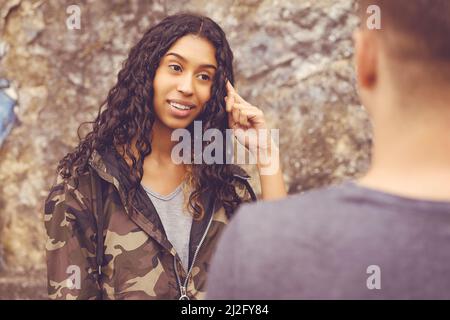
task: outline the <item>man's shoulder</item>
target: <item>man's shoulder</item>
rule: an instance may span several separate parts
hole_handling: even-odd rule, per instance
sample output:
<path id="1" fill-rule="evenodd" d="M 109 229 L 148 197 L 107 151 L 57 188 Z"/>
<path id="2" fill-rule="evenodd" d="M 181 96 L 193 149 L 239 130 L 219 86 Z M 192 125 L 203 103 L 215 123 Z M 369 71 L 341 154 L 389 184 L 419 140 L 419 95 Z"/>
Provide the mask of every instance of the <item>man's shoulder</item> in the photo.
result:
<path id="1" fill-rule="evenodd" d="M 271 201 L 261 201 L 254 203 L 244 205 L 240 211 L 244 212 L 248 215 L 256 215 L 259 217 L 266 215 L 271 216 L 275 219 L 282 217 L 288 217 L 294 215 L 298 217 L 299 214 L 308 214 L 322 212 L 328 212 L 328 209 L 343 201 L 343 194 L 347 193 L 348 185 L 344 183 L 316 189 L 309 190 L 300 194 L 289 195 L 283 199 Z"/>
<path id="2" fill-rule="evenodd" d="M 238 211 L 230 224 L 230 232 L 234 235 L 239 235 L 241 241 L 255 241 L 263 243 L 267 240 L 272 239 L 279 239 L 276 241 L 283 241 L 283 239 L 304 237 L 307 235 L 314 237 L 318 233 L 323 232 L 324 228 L 331 228 L 330 222 L 333 222 L 333 227 L 337 227 L 341 228 L 343 221 L 347 219 L 349 212 L 342 207 L 353 204 L 347 204 L 348 199 L 347 195 L 351 193 L 346 185 L 341 185 L 336 185 L 308 191 L 301 194 L 291 195 L 281 200 L 271 201 L 261 201 L 254 203 L 243 205 Z M 340 216 L 336 220 L 336 208 L 340 208 L 339 211 L 344 212 L 344 216 Z"/>

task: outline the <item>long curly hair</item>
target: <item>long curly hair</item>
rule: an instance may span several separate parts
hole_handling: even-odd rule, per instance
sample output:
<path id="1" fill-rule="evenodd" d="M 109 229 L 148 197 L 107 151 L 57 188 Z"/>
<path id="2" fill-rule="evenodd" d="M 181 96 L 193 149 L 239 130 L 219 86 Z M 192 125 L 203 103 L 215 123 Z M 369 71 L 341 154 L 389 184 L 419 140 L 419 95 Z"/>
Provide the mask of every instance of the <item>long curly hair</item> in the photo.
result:
<path id="1" fill-rule="evenodd" d="M 66 155 L 59 163 L 57 171 L 63 178 L 76 177 L 86 171 L 89 158 L 94 150 L 101 152 L 110 147 L 122 150 L 121 156 L 127 160 L 131 187 L 126 193 L 126 205 L 132 203 L 141 182 L 143 174 L 143 161 L 151 152 L 151 134 L 156 115 L 153 104 L 153 80 L 161 59 L 172 45 L 183 36 L 193 34 L 207 39 L 216 49 L 215 55 L 218 66 L 213 81 L 211 97 L 196 120 L 201 120 L 203 132 L 211 128 L 220 129 L 224 138 L 227 125 L 227 116 L 224 99 L 226 95 L 226 79 L 234 84 L 233 65 L 233 54 L 223 30 L 210 18 L 194 14 L 185 13 L 166 17 L 159 23 L 149 29 L 131 50 L 118 75 L 117 83 L 110 90 L 106 99 L 100 106 L 97 117 L 94 121 L 82 123 L 78 129 L 79 144 L 74 151 Z M 200 196 L 207 191 L 211 191 L 223 206 L 229 216 L 243 200 L 236 190 L 236 186 L 233 182 L 232 165 L 226 164 L 202 164 L 188 165 L 186 181 L 192 189 L 187 202 L 188 209 L 196 220 L 204 217 L 204 208 Z M 92 130 L 83 139 L 79 134 L 81 126 L 87 123 L 92 125 Z M 189 124 L 188 130 L 193 130 L 193 125 Z M 224 160 L 228 149 L 224 148 Z"/>

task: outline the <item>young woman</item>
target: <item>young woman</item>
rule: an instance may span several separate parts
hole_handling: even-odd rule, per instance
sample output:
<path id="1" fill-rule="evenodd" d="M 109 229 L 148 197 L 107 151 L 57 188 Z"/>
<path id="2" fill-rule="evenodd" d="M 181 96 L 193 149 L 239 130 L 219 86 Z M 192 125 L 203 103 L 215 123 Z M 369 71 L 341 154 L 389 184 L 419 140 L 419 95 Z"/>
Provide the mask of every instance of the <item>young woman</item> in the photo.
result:
<path id="1" fill-rule="evenodd" d="M 172 149 L 177 142 L 170 139 L 174 130 L 186 128 L 193 133 L 194 120 L 201 121 L 203 131 L 214 128 L 224 135 L 228 127 L 245 130 L 266 128 L 263 112 L 242 99 L 233 88 L 232 52 L 221 28 L 209 18 L 188 14 L 181 14 L 168 17 L 147 31 L 130 53 L 118 77 L 117 82 L 100 108 L 98 117 L 93 123 L 93 130 L 83 138 L 77 148 L 62 159 L 58 167 L 58 178 L 45 203 L 45 225 L 48 237 L 46 246 L 49 296 L 54 299 L 199 299 L 205 296 L 205 284 L 210 260 L 223 229 L 239 205 L 244 201 L 256 200 L 248 181 L 249 177 L 239 166 L 224 163 L 204 164 L 175 163 L 172 158 Z M 285 192 L 280 169 L 269 175 L 261 175 L 262 199 L 272 199 L 284 196 Z M 275 149 L 264 146 L 255 139 L 236 137 L 250 149 L 259 151 L 267 156 L 277 153 Z M 258 161 L 258 167 L 261 171 L 265 167 Z M 271 156 L 272 162 L 279 158 Z"/>

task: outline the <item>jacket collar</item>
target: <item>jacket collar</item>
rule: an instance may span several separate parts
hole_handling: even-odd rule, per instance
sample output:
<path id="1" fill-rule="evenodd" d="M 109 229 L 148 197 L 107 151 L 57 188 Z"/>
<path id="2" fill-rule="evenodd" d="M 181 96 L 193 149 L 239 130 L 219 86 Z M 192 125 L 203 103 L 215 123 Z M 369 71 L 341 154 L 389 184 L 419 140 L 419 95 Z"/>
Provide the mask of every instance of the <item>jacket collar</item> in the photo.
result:
<path id="1" fill-rule="evenodd" d="M 130 206 L 126 205 L 126 192 L 131 188 L 131 183 L 127 175 L 128 166 L 124 159 L 113 149 L 109 148 L 102 152 L 94 150 L 90 158 L 90 165 L 94 168 L 101 178 L 113 184 L 118 192 L 126 212 L 132 221 L 137 224 L 140 228 L 175 256 L 175 250 L 166 235 L 161 221 L 153 204 L 141 186 L 136 192 L 136 197 Z"/>
<path id="2" fill-rule="evenodd" d="M 166 234 L 158 214 L 153 204 L 141 185 L 137 191 L 135 200 L 131 204 L 135 211 L 125 205 L 125 198 L 126 192 L 131 187 L 131 183 L 127 175 L 128 170 L 128 166 L 124 159 L 117 152 L 114 148 L 110 148 L 101 153 L 95 149 L 92 153 L 89 162 L 92 168 L 95 169 L 99 176 L 116 187 L 126 211 L 129 216 L 138 226 L 175 256 L 175 251 Z M 211 191 L 206 191 L 201 198 L 205 208 L 205 216 L 200 220 L 193 220 L 190 235 L 189 265 L 191 264 L 194 253 L 199 245 L 201 240 L 214 213 L 216 208 L 215 198 Z M 250 180 L 249 175 L 241 168 L 237 166 L 232 166 L 233 176 L 239 179 Z"/>

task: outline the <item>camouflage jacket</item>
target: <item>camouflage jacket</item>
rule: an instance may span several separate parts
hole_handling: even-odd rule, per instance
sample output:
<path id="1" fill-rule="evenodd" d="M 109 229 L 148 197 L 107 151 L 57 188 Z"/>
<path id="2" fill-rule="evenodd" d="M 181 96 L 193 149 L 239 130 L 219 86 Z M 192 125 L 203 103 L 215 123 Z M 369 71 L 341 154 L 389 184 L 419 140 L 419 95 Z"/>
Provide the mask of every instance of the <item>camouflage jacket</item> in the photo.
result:
<path id="1" fill-rule="evenodd" d="M 46 244 L 48 281 L 48 291 L 50 299 L 199 299 L 205 298 L 206 280 L 210 261 L 220 235 L 228 222 L 223 206 L 217 205 L 212 194 L 204 194 L 202 199 L 205 207 L 205 217 L 199 221 L 193 220 L 190 235 L 189 264 L 188 273 L 182 266 L 181 260 L 166 235 L 160 219 L 150 199 L 141 186 L 137 193 L 136 200 L 130 204 L 135 210 L 125 206 L 125 191 L 129 186 L 129 180 L 122 169 L 127 164 L 117 153 L 109 151 L 102 154 L 94 151 L 89 162 L 89 170 L 75 179 L 71 178 L 63 180 L 59 175 L 45 202 L 44 222 L 48 238 Z M 236 186 L 245 198 L 255 200 L 255 195 L 248 182 L 249 176 L 240 168 L 235 165 L 233 178 Z"/>

